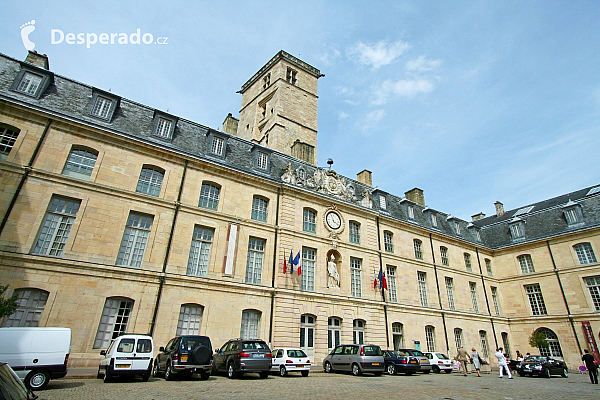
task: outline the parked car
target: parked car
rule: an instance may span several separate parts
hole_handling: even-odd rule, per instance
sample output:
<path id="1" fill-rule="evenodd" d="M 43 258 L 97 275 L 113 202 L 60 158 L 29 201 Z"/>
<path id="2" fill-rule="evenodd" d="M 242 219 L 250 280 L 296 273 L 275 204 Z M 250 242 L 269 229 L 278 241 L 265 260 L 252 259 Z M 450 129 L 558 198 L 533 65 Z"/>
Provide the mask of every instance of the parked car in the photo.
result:
<path id="1" fill-rule="evenodd" d="M 453 364 L 452 360 L 450 360 L 448 356 L 443 353 L 437 352 L 424 352 L 425 356 L 429 359 L 431 366 L 433 372 L 438 373 L 442 371 L 446 373 L 451 373 L 453 369 Z"/>
<path id="2" fill-rule="evenodd" d="M 420 350 L 412 349 L 398 349 L 411 355 L 419 358 L 421 367 L 420 371 L 426 374 L 430 373 L 432 369 L 432 367 L 428 357 L 422 352 Z"/>
<path id="3" fill-rule="evenodd" d="M 212 345 L 209 336 L 191 335 L 182 335 L 171 339 L 164 348 L 161 346 L 154 362 L 153 371 L 153 375 L 156 377 L 163 375 L 166 380 L 172 380 L 177 375 L 189 377 L 195 373 L 200 374 L 200 379 L 205 380 L 209 378 L 212 370 Z"/>
<path id="4" fill-rule="evenodd" d="M 280 376 L 284 377 L 291 372 L 301 372 L 302 376 L 304 377 L 308 376 L 311 366 L 310 360 L 303 350 L 295 348 L 279 348 L 272 350 L 272 363 L 271 372 L 278 372 Z"/>
<path id="5" fill-rule="evenodd" d="M 33 390 L 41 390 L 45 388 L 50 380 L 64 377 L 67 373 L 67 367 L 71 344 L 71 329 L 55 327 L 9 327 L 0 329 L 0 360 L 9 364 L 28 389 Z"/>
<path id="6" fill-rule="evenodd" d="M 366 373 L 372 373 L 379 377 L 385 370 L 385 362 L 382 350 L 378 345 L 341 345 L 334 348 L 331 352 L 323 361 L 323 367 L 325 372 L 342 371 L 349 371 L 356 376 Z"/>
<path id="7" fill-rule="evenodd" d="M 154 351 L 153 339 L 150 335 L 130 334 L 122 334 L 111 341 L 107 349 L 100 352 L 103 357 L 98 368 L 97 378 L 103 378 L 105 383 L 110 381 L 113 377 L 120 376 L 141 376 L 144 382 L 148 381 L 151 374 Z"/>
<path id="8" fill-rule="evenodd" d="M 218 372 L 226 372 L 228 377 L 231 379 L 248 372 L 258 372 L 261 378 L 267 378 L 272 365 L 271 352 L 267 344 L 263 340 L 257 339 L 232 339 L 225 343 L 221 348 L 216 350 L 213 356 L 213 365 L 212 369 L 213 373 Z"/>
<path id="9" fill-rule="evenodd" d="M 411 375 L 416 372 L 420 371 L 420 358 L 413 356 L 406 352 L 400 350 L 396 351 L 390 350 L 384 350 L 385 369 L 388 374 L 393 375 L 400 373 L 404 373 L 407 375 Z"/>
<path id="10" fill-rule="evenodd" d="M 38 398 L 31 390 L 27 389 L 20 379 L 8 364 L 0 361 L 0 400 L 34 400 Z"/>
<path id="11" fill-rule="evenodd" d="M 537 375 L 549 378 L 553 375 L 560 375 L 564 377 L 568 377 L 568 368 L 565 362 L 562 360 L 550 357 L 537 355 L 533 355 L 525 358 L 519 366 L 517 370 L 520 376 Z"/>

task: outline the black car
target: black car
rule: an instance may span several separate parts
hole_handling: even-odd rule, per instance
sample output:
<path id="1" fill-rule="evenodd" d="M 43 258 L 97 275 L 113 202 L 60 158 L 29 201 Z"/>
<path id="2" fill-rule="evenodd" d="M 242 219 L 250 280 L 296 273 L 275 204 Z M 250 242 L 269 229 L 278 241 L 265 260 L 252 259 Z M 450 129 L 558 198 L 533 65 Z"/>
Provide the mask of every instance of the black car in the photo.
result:
<path id="1" fill-rule="evenodd" d="M 174 338 L 169 341 L 165 347 L 160 347 L 159 352 L 154 362 L 153 371 L 153 375 L 157 377 L 163 374 L 166 380 L 172 380 L 176 375 L 180 375 L 189 377 L 194 373 L 199 373 L 202 380 L 208 379 L 211 373 L 212 367 L 212 345 L 209 337 L 197 335 L 182 335 Z"/>
<path id="2" fill-rule="evenodd" d="M 416 372 L 420 371 L 421 367 L 420 361 L 420 357 L 413 356 L 407 352 L 400 350 L 395 351 L 391 350 L 383 350 L 384 356 L 386 372 L 391 375 L 394 375 L 398 373 L 404 373 L 407 375 L 411 375 Z"/>
<path id="3" fill-rule="evenodd" d="M 267 378 L 272 365 L 272 355 L 267 343 L 262 340 L 256 339 L 231 339 L 220 348 L 216 350 L 213 356 L 213 373 L 226 372 L 228 377 L 231 379 L 247 372 L 258 372 L 261 378 Z"/>
<path id="4" fill-rule="evenodd" d="M 517 370 L 520 376 L 537 375 L 549 378 L 553 375 L 560 375 L 563 377 L 568 377 L 568 369 L 566 363 L 562 360 L 557 359 L 550 357 L 537 355 L 533 355 L 526 358 L 522 361 Z"/>

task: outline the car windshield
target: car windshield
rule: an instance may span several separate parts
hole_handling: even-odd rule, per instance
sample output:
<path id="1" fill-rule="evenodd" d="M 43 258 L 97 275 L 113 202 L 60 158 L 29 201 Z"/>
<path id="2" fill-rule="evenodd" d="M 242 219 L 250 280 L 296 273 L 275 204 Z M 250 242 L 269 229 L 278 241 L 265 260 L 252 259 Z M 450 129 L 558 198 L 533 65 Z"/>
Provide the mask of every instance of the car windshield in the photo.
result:
<path id="1" fill-rule="evenodd" d="M 29 399 L 27 390 L 21 381 L 7 364 L 0 364 L 0 399 L 13 399 L 17 400 L 20 399 Z"/>
<path id="2" fill-rule="evenodd" d="M 417 350 L 411 350 L 411 352 L 414 356 L 425 357 L 425 356 L 421 351 Z"/>
<path id="3" fill-rule="evenodd" d="M 364 346 L 363 348 L 365 357 L 366 356 L 381 356 L 382 354 L 381 348 L 378 346 Z"/>
<path id="4" fill-rule="evenodd" d="M 529 356 L 523 361 L 528 362 L 544 362 L 548 359 L 544 356 Z"/>
<path id="5" fill-rule="evenodd" d="M 396 350 L 398 351 L 388 351 L 393 355 L 395 355 L 401 357 L 406 356 L 410 356 L 410 354 L 406 352 L 401 350 Z"/>
<path id="6" fill-rule="evenodd" d="M 266 350 L 268 351 L 269 349 L 266 343 L 262 341 L 251 341 L 249 342 L 244 342 L 243 345 L 243 350 Z"/>
<path id="7" fill-rule="evenodd" d="M 436 355 L 438 359 L 443 360 L 448 360 L 449 358 L 445 354 L 441 353 L 435 353 L 435 355 Z"/>
<path id="8" fill-rule="evenodd" d="M 305 353 L 301 350 L 288 350 L 288 357 L 297 358 L 307 357 Z"/>
<path id="9" fill-rule="evenodd" d="M 192 351 L 195 348 L 200 345 L 205 346 L 212 352 L 212 348 L 211 343 L 209 338 L 205 336 L 193 336 L 191 337 L 184 337 L 181 344 L 182 350 Z"/>

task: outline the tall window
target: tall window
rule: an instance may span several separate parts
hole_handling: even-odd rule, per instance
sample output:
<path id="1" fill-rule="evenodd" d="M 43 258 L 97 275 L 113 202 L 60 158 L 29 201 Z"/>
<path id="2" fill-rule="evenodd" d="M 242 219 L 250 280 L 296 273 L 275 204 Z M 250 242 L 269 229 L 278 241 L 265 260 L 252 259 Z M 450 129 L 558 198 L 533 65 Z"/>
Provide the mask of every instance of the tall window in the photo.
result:
<path id="1" fill-rule="evenodd" d="M 588 264 L 597 262 L 594 252 L 590 243 L 581 243 L 574 246 L 578 259 L 580 264 Z"/>
<path id="2" fill-rule="evenodd" d="M 448 249 L 447 248 L 442 246 L 440 249 L 441 259 L 442 265 L 449 266 L 448 251 Z"/>
<path id="3" fill-rule="evenodd" d="M 268 165 L 269 157 L 267 153 L 258 151 L 256 159 L 256 167 L 259 169 L 266 170 L 268 169 Z"/>
<path id="4" fill-rule="evenodd" d="M 93 348 L 106 348 L 109 344 L 111 340 L 126 332 L 133 304 L 133 300 L 125 298 L 112 297 L 106 299 Z"/>
<path id="5" fill-rule="evenodd" d="M 501 315 L 500 311 L 498 295 L 497 288 L 495 287 L 491 287 L 492 298 L 495 310 L 496 315 L 499 316 Z"/>
<path id="6" fill-rule="evenodd" d="M 416 239 L 414 239 L 413 242 L 414 248 L 415 258 L 423 260 L 422 246 L 422 242 L 420 240 Z"/>
<path id="7" fill-rule="evenodd" d="M 296 85 L 297 81 L 297 71 L 292 69 L 293 68 L 288 67 L 287 69 L 286 76 L 286 81 L 291 84 L 294 85 Z"/>
<path id="8" fill-rule="evenodd" d="M 471 296 L 472 301 L 473 309 L 475 313 L 479 313 L 478 303 L 477 296 L 476 288 L 476 284 L 475 282 L 471 282 L 469 283 Z"/>
<path id="9" fill-rule="evenodd" d="M 181 306 L 179 316 L 176 333 L 176 336 L 183 335 L 198 335 L 200 327 L 203 311 L 203 307 L 197 304 L 183 304 Z"/>
<path id="10" fill-rule="evenodd" d="M 583 220 L 583 216 L 581 210 L 581 206 L 573 203 L 573 205 L 563 209 L 563 212 L 565 217 L 568 224 L 569 225 L 577 224 Z"/>
<path id="11" fill-rule="evenodd" d="M 396 267 L 394 266 L 387 266 L 387 279 L 388 289 L 389 301 L 393 303 L 394 303 L 398 302 L 397 297 L 396 274 Z"/>
<path id="12" fill-rule="evenodd" d="M 466 270 L 470 272 L 472 271 L 471 257 L 469 253 L 464 253 L 464 258 Z"/>
<path id="13" fill-rule="evenodd" d="M 388 231 L 384 231 L 384 247 L 385 251 L 393 253 L 394 252 L 393 239 L 393 235 L 392 233 Z"/>
<path id="14" fill-rule="evenodd" d="M 136 192 L 146 194 L 157 197 L 160 195 L 160 192 L 164 175 L 164 171 L 154 167 L 147 166 L 142 169 L 138 182 Z"/>
<path id="15" fill-rule="evenodd" d="M 260 197 L 254 196 L 253 198 L 251 218 L 258 221 L 265 222 L 267 221 L 267 211 L 268 201 Z"/>
<path id="16" fill-rule="evenodd" d="M 255 339 L 259 338 L 259 325 L 261 313 L 259 311 L 251 310 L 243 310 L 242 315 L 240 337 L 243 339 Z"/>
<path id="17" fill-rule="evenodd" d="M 524 236 L 524 231 L 522 222 L 518 222 L 510 225 L 510 231 L 513 239 L 520 238 Z"/>
<path id="18" fill-rule="evenodd" d="M 164 118 L 159 117 L 158 122 L 156 134 L 161 137 L 163 138 L 170 139 L 171 137 L 171 131 L 172 121 L 169 120 Z"/>
<path id="19" fill-rule="evenodd" d="M 547 315 L 547 313 L 544 301 L 542 294 L 540 284 L 534 284 L 532 285 L 525 285 L 525 288 L 529 301 L 532 315 Z"/>
<path id="20" fill-rule="evenodd" d="M 53 196 L 49 205 L 43 222 L 34 245 L 32 252 L 36 254 L 40 254 L 61 257 L 80 205 L 80 200 L 66 198 Z"/>
<path id="21" fill-rule="evenodd" d="M 410 205 L 408 207 L 408 216 L 410 219 L 414 219 L 415 218 L 414 207 Z"/>
<path id="22" fill-rule="evenodd" d="M 426 273 L 424 272 L 418 272 L 418 280 L 419 290 L 421 305 L 425 307 L 429 306 L 428 305 L 427 292 L 426 277 Z"/>
<path id="23" fill-rule="evenodd" d="M 600 276 L 593 276 L 584 278 L 587 287 L 594 306 L 595 311 L 600 311 Z"/>
<path id="24" fill-rule="evenodd" d="M 533 262 L 531 257 L 528 253 L 517 257 L 521 268 L 521 272 L 524 274 L 532 273 L 535 272 Z"/>
<path id="25" fill-rule="evenodd" d="M 357 258 L 350 258 L 351 276 L 351 293 L 353 297 L 362 297 L 361 272 L 361 268 L 362 260 Z"/>
<path id="26" fill-rule="evenodd" d="M 138 213 L 131 212 L 129 216 L 121 244 L 116 264 L 120 266 L 140 267 L 142 262 L 149 235 L 153 221 L 153 216 L 146 215 Z"/>
<path id="27" fill-rule="evenodd" d="M 426 326 L 425 328 L 427 351 L 432 352 L 436 351 L 435 350 L 434 328 L 433 326 Z"/>
<path id="28" fill-rule="evenodd" d="M 508 334 L 507 332 L 502 332 L 501 335 L 505 353 L 511 354 L 510 353 L 510 345 L 509 341 Z"/>
<path id="29" fill-rule="evenodd" d="M 356 222 L 350 220 L 349 225 L 349 238 L 351 243 L 361 244 L 360 243 L 360 224 Z"/>
<path id="30" fill-rule="evenodd" d="M 341 320 L 338 318 L 329 317 L 328 320 L 328 349 L 332 349 L 335 347 L 340 345 L 341 335 Z"/>
<path id="31" fill-rule="evenodd" d="M 315 211 L 311 209 L 305 208 L 303 211 L 303 231 L 311 233 L 316 233 L 316 213 Z"/>
<path id="32" fill-rule="evenodd" d="M 98 96 L 92 109 L 92 115 L 104 119 L 108 118 L 112 105 L 112 100 L 99 96 Z"/>
<path id="33" fill-rule="evenodd" d="M 301 280 L 301 290 L 306 291 L 315 291 L 315 270 L 316 250 L 310 248 L 302 247 L 302 258 L 301 262 L 302 267 Z"/>
<path id="34" fill-rule="evenodd" d="M 445 277 L 445 284 L 447 293 L 448 301 L 448 305 L 450 310 L 455 310 L 455 305 L 453 293 L 453 278 L 449 277 Z"/>
<path id="35" fill-rule="evenodd" d="M 537 330 L 544 334 L 545 338 L 548 343 L 548 347 L 544 348 L 540 348 L 540 355 L 544 356 L 553 357 L 563 357 L 562 349 L 561 348 L 560 343 L 556 334 L 551 330 L 547 328 L 541 328 Z"/>
<path id="36" fill-rule="evenodd" d="M 219 137 L 213 136 L 212 140 L 211 149 L 210 148 L 211 153 L 216 155 L 223 156 L 224 144 L 225 143 L 224 139 Z"/>
<path id="37" fill-rule="evenodd" d="M 82 148 L 72 148 L 62 172 L 63 175 L 71 176 L 76 178 L 88 180 L 92 173 L 98 156 L 98 152 Z"/>
<path id="38" fill-rule="evenodd" d="M 192 239 L 187 269 L 187 275 L 194 276 L 205 277 L 207 274 L 210 253 L 214 230 L 195 225 Z"/>
<path id="39" fill-rule="evenodd" d="M 43 290 L 31 288 L 24 288 L 22 289 L 17 289 L 13 292 L 17 295 L 17 308 L 15 312 L 9 316 L 5 317 L 3 323 L 3 327 L 37 327 L 45 306 L 49 293 Z"/>
<path id="40" fill-rule="evenodd" d="M 19 130 L 13 130 L 6 127 L 0 126 L 0 160 L 5 160 L 13 147 L 19 134 Z"/>
<path id="41" fill-rule="evenodd" d="M 458 221 L 454 221 L 454 228 L 457 235 L 460 235 L 461 233 L 461 229 L 460 225 Z"/>
<path id="42" fill-rule="evenodd" d="M 404 347 L 403 338 L 403 326 L 402 324 L 398 322 L 394 322 L 392 325 L 392 332 L 393 336 L 394 350 L 397 350 Z"/>
<path id="43" fill-rule="evenodd" d="M 458 328 L 455 328 L 454 331 L 454 335 L 456 347 L 457 349 L 463 346 L 463 336 L 462 329 Z"/>
<path id="44" fill-rule="evenodd" d="M 357 319 L 356 318 L 353 322 L 353 336 L 354 344 L 364 344 L 365 342 L 365 321 Z"/>
<path id="45" fill-rule="evenodd" d="M 199 202 L 199 207 L 201 207 L 216 210 L 218 205 L 220 191 L 220 187 L 210 183 L 203 183 L 201 189 L 200 197 Z"/>
<path id="46" fill-rule="evenodd" d="M 434 227 L 437 227 L 438 225 L 437 215 L 435 214 L 431 214 L 431 222 Z"/>
<path id="47" fill-rule="evenodd" d="M 384 210 L 387 209 L 387 204 L 386 197 L 382 195 L 380 195 L 379 198 L 379 202 L 380 208 Z"/>
<path id="48" fill-rule="evenodd" d="M 16 89 L 18 91 L 33 96 L 37 91 L 41 83 L 43 78 L 41 76 L 27 72 L 26 71 Z"/>
<path id="49" fill-rule="evenodd" d="M 314 339 L 315 321 L 315 317 L 311 315 L 306 314 L 301 316 L 300 342 L 300 347 L 303 349 L 314 349 Z"/>
<path id="50" fill-rule="evenodd" d="M 490 259 L 485 259 L 485 263 L 488 276 L 493 276 L 493 272 L 492 268 L 491 261 Z"/>
<path id="51" fill-rule="evenodd" d="M 480 344 L 482 351 L 482 353 L 485 359 L 489 359 L 487 336 L 486 331 L 480 330 L 482 331 L 479 331 Z"/>
<path id="52" fill-rule="evenodd" d="M 254 238 L 249 238 L 247 261 L 245 283 L 260 284 L 261 280 L 264 256 L 265 240 Z"/>

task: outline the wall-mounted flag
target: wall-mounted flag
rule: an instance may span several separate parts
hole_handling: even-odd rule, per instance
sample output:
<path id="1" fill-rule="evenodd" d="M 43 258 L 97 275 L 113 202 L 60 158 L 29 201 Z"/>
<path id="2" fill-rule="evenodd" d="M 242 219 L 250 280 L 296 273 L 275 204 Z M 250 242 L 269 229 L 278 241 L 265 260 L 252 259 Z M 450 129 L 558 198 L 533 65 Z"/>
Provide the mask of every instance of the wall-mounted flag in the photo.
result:
<path id="1" fill-rule="evenodd" d="M 288 264 L 289 262 L 290 269 L 290 273 L 293 274 L 294 270 L 294 262 L 292 250 L 290 250 L 290 254 Z"/>
<path id="2" fill-rule="evenodd" d="M 388 289 L 386 277 L 385 279 L 385 272 L 384 274 L 381 265 L 378 277 L 380 286 L 380 288 Z"/>
<path id="3" fill-rule="evenodd" d="M 294 265 L 298 266 L 297 267 L 298 276 L 299 275 L 301 275 L 300 255 L 299 251 L 293 261 Z"/>

